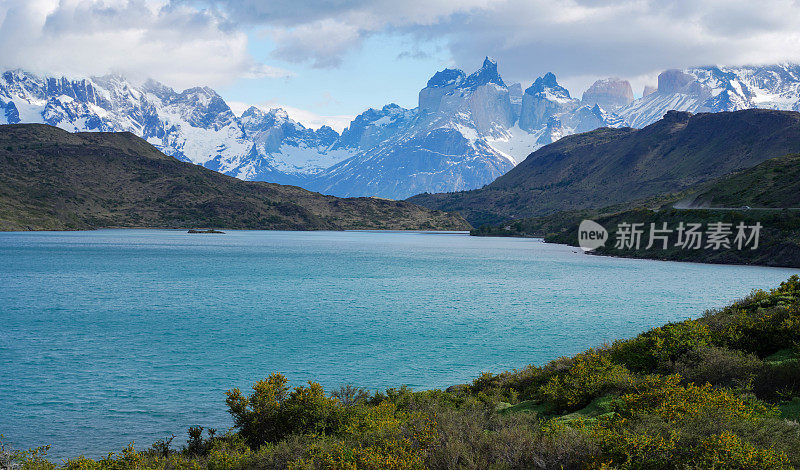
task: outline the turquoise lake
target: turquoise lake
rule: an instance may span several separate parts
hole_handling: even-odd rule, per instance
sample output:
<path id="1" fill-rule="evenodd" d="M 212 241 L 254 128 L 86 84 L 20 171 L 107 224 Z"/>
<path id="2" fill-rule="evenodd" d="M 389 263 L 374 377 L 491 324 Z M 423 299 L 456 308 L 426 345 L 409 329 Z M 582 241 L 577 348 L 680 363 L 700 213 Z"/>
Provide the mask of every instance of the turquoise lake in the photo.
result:
<path id="1" fill-rule="evenodd" d="M 16 448 L 50 444 L 52 459 L 83 454 L 96 457 L 134 442 L 141 449 L 174 432 L 183 443 L 188 425 L 229 428 L 224 391 L 236 386 L 244 388 L 275 370 L 284 373 L 294 385 L 313 379 L 328 388 L 350 383 L 375 390 L 405 384 L 415 388 L 442 388 L 474 379 L 481 371 L 499 372 L 572 354 L 671 321 L 700 316 L 705 309 L 721 307 L 757 288 L 772 288 L 798 270 L 605 258 L 577 253 L 573 248 L 529 239 L 475 238 L 462 233 L 298 232 L 230 231 L 223 235 L 190 235 L 178 230 L 104 230 L 89 232 L 0 233 L 0 433 Z"/>

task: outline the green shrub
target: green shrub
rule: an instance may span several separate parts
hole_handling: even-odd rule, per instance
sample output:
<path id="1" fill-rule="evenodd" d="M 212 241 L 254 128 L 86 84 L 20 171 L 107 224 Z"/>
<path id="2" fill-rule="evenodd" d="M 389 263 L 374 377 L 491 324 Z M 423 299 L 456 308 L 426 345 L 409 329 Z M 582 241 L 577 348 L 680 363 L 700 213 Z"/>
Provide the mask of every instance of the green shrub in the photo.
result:
<path id="1" fill-rule="evenodd" d="M 754 380 L 753 390 L 761 398 L 773 400 L 789 400 L 795 397 L 800 397 L 800 361 L 787 361 L 769 365 L 763 368 L 759 373 L 756 380 Z"/>
<path id="2" fill-rule="evenodd" d="M 500 415 L 485 407 L 471 405 L 457 410 L 447 408 L 434 411 L 436 417 L 438 442 L 427 450 L 425 464 L 427 468 L 439 470 L 454 469 L 484 469 L 491 468 L 514 469 L 583 469 L 598 455 L 599 447 L 594 439 L 587 431 L 564 426 L 541 429 L 535 416 L 528 414 Z"/>
<path id="3" fill-rule="evenodd" d="M 800 334 L 800 310 L 797 305 L 787 306 L 775 306 L 766 308 L 738 309 L 729 313 L 727 325 L 717 335 L 717 343 L 732 348 L 756 354 L 761 357 L 766 357 L 780 350 L 795 346 Z"/>
<path id="4" fill-rule="evenodd" d="M 763 358 L 783 349 L 797 347 L 800 340 L 800 306 L 798 302 L 800 295 L 800 277 L 795 275 L 772 291 L 755 291 L 745 299 L 717 312 L 710 312 L 702 319 L 713 331 L 716 344 L 756 354 Z"/>
<path id="5" fill-rule="evenodd" d="M 591 351 L 575 357 L 569 369 L 553 377 L 544 385 L 540 389 L 541 397 L 568 411 L 579 409 L 589 404 L 593 399 L 611 392 L 621 392 L 630 387 L 634 379 L 630 372 L 625 367 L 611 361 L 609 357 L 596 351 Z"/>
<path id="6" fill-rule="evenodd" d="M 729 433 L 711 436 L 701 443 L 692 459 L 692 465 L 699 469 L 708 468 L 724 468 L 750 470 L 789 470 L 793 468 L 786 454 L 770 447 L 762 448 L 743 441 L 739 436 Z"/>
<path id="7" fill-rule="evenodd" d="M 666 376 L 650 375 L 636 386 L 636 391 L 622 396 L 616 411 L 623 417 L 631 417 L 637 414 L 648 413 L 656 414 L 668 421 L 685 420 L 706 410 L 713 409 L 725 413 L 730 419 L 750 419 L 777 416 L 776 409 L 752 397 L 735 395 L 729 390 L 713 388 L 710 384 L 698 385 L 692 383 L 681 385 L 681 377 L 677 375 Z"/>
<path id="8" fill-rule="evenodd" d="M 786 468 L 791 461 L 789 455 L 798 456 L 798 433 L 796 427 L 779 420 L 775 409 L 751 397 L 737 396 L 727 390 L 715 389 L 709 384 L 701 386 L 693 384 L 682 385 L 678 375 L 664 377 L 652 375 L 637 385 L 637 391 L 624 395 L 616 403 L 616 413 L 600 419 L 594 430 L 603 447 L 603 454 L 615 468 L 626 469 L 742 468 Z M 717 445 L 727 441 L 731 446 L 726 449 Z"/>
<path id="9" fill-rule="evenodd" d="M 696 320 L 688 320 L 683 322 L 670 324 L 655 328 L 633 339 L 614 343 L 609 353 L 614 362 L 625 365 L 630 370 L 640 372 L 652 372 L 669 369 L 670 365 L 690 351 L 699 347 L 706 347 L 712 345 L 712 337 L 711 332 L 707 325 Z"/>
<path id="10" fill-rule="evenodd" d="M 263 444 L 276 442 L 288 435 L 296 433 L 326 433 L 335 432 L 341 425 L 344 417 L 340 406 L 336 400 L 325 396 L 323 388 L 318 383 L 310 382 L 307 387 L 295 387 L 290 393 L 285 376 L 276 373 L 253 385 L 253 393 L 248 397 L 244 396 L 238 388 L 227 392 L 227 404 L 236 428 L 251 447 L 255 449 Z"/>
<path id="11" fill-rule="evenodd" d="M 752 384 L 753 380 L 766 365 L 754 355 L 719 347 L 700 347 L 689 352 L 675 362 L 672 370 L 681 376 L 688 382 L 694 382 L 701 385 L 707 383 L 717 386 L 728 387 L 744 387 Z"/>
<path id="12" fill-rule="evenodd" d="M 344 385 L 330 393 L 331 398 L 335 398 L 337 400 L 344 406 L 349 406 L 366 403 L 371 397 L 370 393 L 364 388 L 357 387 L 347 384 L 349 385 Z"/>

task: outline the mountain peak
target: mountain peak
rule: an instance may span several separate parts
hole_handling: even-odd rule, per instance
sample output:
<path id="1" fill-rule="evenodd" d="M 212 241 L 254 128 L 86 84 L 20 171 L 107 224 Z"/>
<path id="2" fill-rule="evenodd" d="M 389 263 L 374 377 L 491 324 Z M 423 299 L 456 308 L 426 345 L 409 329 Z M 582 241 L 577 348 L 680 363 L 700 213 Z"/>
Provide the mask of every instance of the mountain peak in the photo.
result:
<path id="1" fill-rule="evenodd" d="M 466 75 L 462 70 L 458 69 L 445 68 L 441 71 L 436 72 L 428 81 L 426 87 L 432 88 L 437 87 L 443 87 L 453 85 L 458 85 L 462 82 Z"/>
<path id="2" fill-rule="evenodd" d="M 196 87 L 189 88 L 180 93 L 181 95 L 188 96 L 192 95 L 197 96 L 202 96 L 210 98 L 219 97 L 216 91 L 207 86 L 200 86 Z"/>
<path id="3" fill-rule="evenodd" d="M 609 110 L 614 110 L 627 105 L 634 101 L 633 91 L 629 82 L 616 77 L 611 77 L 595 81 L 584 93 L 582 99 L 583 103 L 587 105 L 598 104 L 603 108 Z"/>
<path id="4" fill-rule="evenodd" d="M 289 118 L 288 112 L 284 109 L 279 107 L 275 108 L 271 108 L 268 113 L 276 117 L 284 120 L 288 120 Z"/>
<path id="5" fill-rule="evenodd" d="M 675 69 L 670 69 L 659 74 L 657 91 L 663 94 L 670 93 L 678 93 L 686 90 L 692 83 L 696 81 L 696 77 L 681 70 Z"/>
<path id="6" fill-rule="evenodd" d="M 273 110 L 265 111 L 257 106 L 251 106 L 246 110 L 245 110 L 239 118 L 239 121 L 246 132 L 253 133 L 265 131 L 277 125 L 275 116 Z"/>
<path id="7" fill-rule="evenodd" d="M 489 57 L 487 55 L 484 61 L 482 67 L 467 77 L 464 81 L 462 88 L 475 88 L 487 84 L 492 83 L 502 87 L 506 86 L 499 74 L 497 68 L 497 62 Z"/>
<path id="8" fill-rule="evenodd" d="M 525 90 L 525 93 L 531 95 L 535 95 L 539 93 L 544 93 L 548 91 L 552 94 L 561 98 L 571 99 L 569 91 L 558 84 L 556 77 L 552 72 L 548 72 L 542 77 L 537 78 L 531 86 Z"/>
<path id="9" fill-rule="evenodd" d="M 267 119 L 283 121 L 291 120 L 287 112 L 282 108 L 278 107 L 265 110 L 256 106 L 251 106 L 242 113 L 241 118 L 260 119 Z"/>
<path id="10" fill-rule="evenodd" d="M 251 106 L 245 110 L 240 117 L 257 116 L 263 116 L 265 113 L 259 108 L 255 106 Z"/>
<path id="11" fill-rule="evenodd" d="M 148 78 L 143 85 L 143 89 L 148 92 L 154 93 L 158 96 L 167 95 L 174 95 L 175 93 L 174 89 L 158 81 L 151 78 Z"/>

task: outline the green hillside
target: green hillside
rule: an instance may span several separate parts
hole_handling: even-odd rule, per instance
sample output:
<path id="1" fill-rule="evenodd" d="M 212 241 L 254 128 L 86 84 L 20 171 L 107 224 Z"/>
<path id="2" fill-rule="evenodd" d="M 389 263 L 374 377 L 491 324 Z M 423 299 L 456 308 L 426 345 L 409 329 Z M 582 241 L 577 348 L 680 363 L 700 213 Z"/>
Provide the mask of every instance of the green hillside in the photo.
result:
<path id="1" fill-rule="evenodd" d="M 680 202 L 691 207 L 737 207 L 748 206 L 752 208 L 800 208 L 800 154 L 792 154 L 768 160 L 752 168 L 738 172 L 722 178 L 712 184 L 706 189 L 701 189 L 685 199 Z"/>
<path id="2" fill-rule="evenodd" d="M 787 267 L 800 267 L 800 161 L 800 155 L 794 154 L 771 159 L 756 166 L 688 189 L 680 193 L 599 210 L 565 211 L 546 216 L 505 222 L 494 226 L 484 226 L 472 231 L 473 235 L 496 236 L 540 236 L 549 242 L 578 245 L 578 224 L 584 219 L 594 220 L 610 231 L 609 243 L 592 252 L 597 254 L 654 259 L 734 264 L 751 264 Z M 701 249 L 687 249 L 678 245 L 678 231 L 670 232 L 667 249 L 660 243 L 647 250 L 650 223 L 659 228 L 677 229 L 680 224 L 700 223 L 705 228 L 719 222 L 730 225 L 732 243 L 736 235 L 735 227 L 742 223 L 748 226 L 761 224 L 758 249 L 722 249 L 706 248 L 706 242 Z M 639 249 L 615 246 L 618 239 L 618 228 L 622 223 L 639 224 L 645 232 Z"/>
<path id="3" fill-rule="evenodd" d="M 127 227 L 187 228 L 208 227 L 237 229 L 328 230 L 355 229 L 413 229 L 464 230 L 470 227 L 460 216 L 422 208 L 411 203 L 371 198 L 340 198 L 325 196 L 296 187 L 258 182 L 246 182 L 166 156 L 145 141 L 129 133 L 71 133 L 45 125 L 0 125 L 0 230 L 52 230 Z"/>

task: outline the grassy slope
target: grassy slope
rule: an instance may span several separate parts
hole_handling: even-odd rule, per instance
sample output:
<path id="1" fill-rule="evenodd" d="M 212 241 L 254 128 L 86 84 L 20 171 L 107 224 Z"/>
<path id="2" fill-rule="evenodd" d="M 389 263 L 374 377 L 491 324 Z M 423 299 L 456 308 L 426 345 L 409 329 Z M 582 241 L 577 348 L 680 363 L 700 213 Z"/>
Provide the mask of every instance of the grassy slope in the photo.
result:
<path id="1" fill-rule="evenodd" d="M 491 468 L 548 469 L 791 469 L 800 466 L 800 291 L 800 278 L 795 276 L 771 292 L 759 291 L 719 311 L 706 312 L 701 318 L 668 324 L 629 339 L 546 364 L 498 374 L 485 373 L 471 384 L 418 393 L 402 387 L 372 394 L 346 387 L 328 397 L 317 383 L 289 390 L 280 374 L 256 383 L 249 395 L 234 389 L 226 400 L 238 428 L 223 436 L 210 436 L 195 429 L 187 447 L 175 452 L 161 442 L 141 453 L 131 449 L 99 462 L 83 459 L 72 460 L 63 468 L 181 468 L 248 469 L 252 468 L 477 469 Z M 55 468 L 35 454 L 16 455 L 31 468 Z"/>
<path id="2" fill-rule="evenodd" d="M 594 219 L 610 231 L 610 242 L 595 252 L 606 255 L 669 260 L 793 267 L 800 267 L 800 155 L 793 154 L 771 159 L 756 166 L 686 190 L 679 194 L 668 194 L 661 197 L 603 209 L 561 212 L 542 217 L 511 221 L 495 226 L 484 226 L 472 231 L 473 235 L 494 236 L 539 236 L 550 242 L 577 245 L 577 228 L 582 219 Z M 621 250 L 613 247 L 616 236 L 616 227 L 620 222 L 643 223 L 648 227 L 654 222 L 658 228 L 665 222 L 673 229 L 681 222 L 705 224 L 719 222 L 753 224 L 760 221 L 763 227 L 758 250 L 685 250 L 674 247 L 678 235 L 674 233 L 670 240 L 670 248 L 666 250 Z M 673 209 L 675 203 L 704 208 L 700 209 Z"/>
<path id="3" fill-rule="evenodd" d="M 342 199 L 310 192 L 297 187 L 257 182 L 246 182 L 168 157 L 143 140 L 129 133 L 70 133 L 46 125 L 3 125 L 0 131 L 0 230 L 83 229 L 106 227 L 151 227 L 178 228 L 201 227 L 304 230 L 325 229 L 422 229 L 465 230 L 469 225 L 459 216 L 422 208 L 406 202 L 364 198 Z"/>
<path id="4" fill-rule="evenodd" d="M 746 110 L 737 112 L 704 114 L 670 113 L 663 119 L 643 129 L 602 129 L 563 138 L 534 152 L 514 169 L 482 189 L 455 193 L 418 195 L 408 200 L 427 207 L 458 212 L 474 225 L 493 224 L 506 220 L 546 215 L 558 211 L 597 209 L 681 190 L 757 164 L 773 157 L 800 152 L 800 113 L 766 110 Z"/>
<path id="5" fill-rule="evenodd" d="M 722 178 L 708 187 L 699 189 L 697 193 L 685 199 L 692 205 L 706 207 L 736 207 L 749 206 L 755 208 L 800 208 L 800 154 L 791 154 L 768 160 L 750 169 L 740 171 Z"/>

